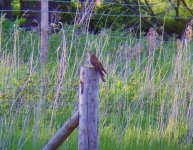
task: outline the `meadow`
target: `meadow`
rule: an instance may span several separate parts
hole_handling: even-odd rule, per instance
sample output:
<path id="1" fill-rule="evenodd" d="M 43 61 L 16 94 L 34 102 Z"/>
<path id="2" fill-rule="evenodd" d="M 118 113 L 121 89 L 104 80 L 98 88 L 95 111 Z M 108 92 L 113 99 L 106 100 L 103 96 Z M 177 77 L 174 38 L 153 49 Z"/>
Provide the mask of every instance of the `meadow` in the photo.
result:
<path id="1" fill-rule="evenodd" d="M 12 150 L 15 149 L 42 149 L 51 137 L 65 122 L 73 113 L 77 106 L 78 100 L 79 73 L 81 65 L 88 64 L 85 60 L 85 53 L 89 50 L 93 50 L 102 62 L 108 73 L 106 77 L 106 83 L 100 83 L 100 136 L 99 149 L 104 150 L 145 150 L 149 149 L 156 150 L 191 150 L 193 147 L 193 141 L 192 137 L 193 133 L 193 73 L 192 56 L 193 44 L 191 40 L 179 41 L 175 37 L 165 41 L 152 29 L 148 34 L 142 33 L 138 36 L 134 32 L 112 31 L 106 29 L 97 34 L 77 31 L 75 26 L 64 25 L 60 32 L 50 33 L 49 43 L 48 62 L 44 68 L 40 64 L 40 34 L 38 30 L 26 31 L 15 26 L 13 30 L 5 30 L 1 28 L 0 33 L 0 143 L 0 149 Z M 78 138 L 76 130 L 59 149 L 76 150 Z"/>

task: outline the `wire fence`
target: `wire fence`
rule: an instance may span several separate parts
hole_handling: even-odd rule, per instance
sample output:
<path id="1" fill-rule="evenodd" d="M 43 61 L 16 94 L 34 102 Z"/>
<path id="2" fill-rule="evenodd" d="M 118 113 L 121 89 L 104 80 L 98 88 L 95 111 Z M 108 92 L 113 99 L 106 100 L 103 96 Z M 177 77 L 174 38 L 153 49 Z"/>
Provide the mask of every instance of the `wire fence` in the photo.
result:
<path id="1" fill-rule="evenodd" d="M 102 17 L 106 17 L 107 20 L 110 17 L 116 17 L 115 20 L 117 20 L 121 17 L 128 18 L 139 18 L 139 20 L 150 18 L 154 19 L 178 19 L 189 20 L 193 18 L 190 16 L 170 16 L 167 11 L 161 15 L 156 15 L 152 13 L 146 14 L 148 13 L 143 13 L 140 11 L 140 7 L 148 8 L 157 7 L 161 7 L 159 6 L 164 4 L 160 3 L 156 3 L 152 4 L 136 2 L 137 3 L 121 3 L 109 1 L 105 1 L 101 2 L 101 4 L 107 6 L 107 8 L 111 8 L 110 9 L 109 13 L 108 11 L 107 13 L 105 9 L 103 12 L 92 11 L 94 12 L 84 12 L 83 11 L 84 15 L 93 16 L 90 18 L 94 20 L 97 19 L 100 21 Z M 68 11 L 64 10 L 65 11 L 57 10 L 51 10 L 47 11 L 48 13 L 52 14 L 70 14 L 75 16 L 78 15 L 82 15 L 82 14 L 79 10 L 78 5 L 75 11 L 69 10 Z M 35 13 L 39 13 L 44 12 L 39 9 L 39 11 L 36 7 L 36 9 L 30 9 L 24 10 L 20 9 L 4 9 L 0 10 L 0 13 L 3 14 L 7 12 L 19 12 L 28 13 L 26 12 Z M 69 4 L 73 4 L 78 3 L 76 4 L 85 3 L 89 3 L 85 1 L 84 2 L 72 1 L 54 0 L 56 1 L 50 0 L 49 1 L 49 2 L 56 3 Z M 126 6 L 127 8 L 120 13 L 114 13 L 110 11 L 112 10 L 114 8 L 109 6 L 111 5 L 122 6 Z M 28 26 L 28 27 L 23 26 L 19 29 L 30 30 L 40 30 L 40 25 L 38 22 L 38 26 L 32 27 Z M 126 12 L 129 8 L 127 7 L 134 7 L 135 9 L 139 9 L 139 13 L 127 14 Z M 73 32 L 77 29 L 63 29 L 57 28 L 58 31 L 64 31 L 69 32 L 73 31 Z M 164 7 L 171 7 L 170 10 L 173 8 L 179 7 L 173 4 L 168 2 L 168 4 Z M 126 39 L 129 37 L 119 36 L 115 36 L 117 37 L 109 36 L 112 38 L 122 39 Z M 2 31 L 13 31 L 13 29 L 4 29 L 3 27 Z M 180 10 L 182 8 L 186 8 L 187 10 L 187 6 L 183 5 L 180 5 Z M 52 30 L 56 27 L 53 27 L 49 26 L 49 29 Z M 29 1 L 32 2 L 37 2 L 35 1 Z M 193 6 L 192 7 L 188 7 L 191 9 Z M 164 41 L 162 42 L 166 42 L 168 41 Z"/>
<path id="2" fill-rule="evenodd" d="M 74 107 L 76 107 L 77 103 L 78 89 L 78 84 L 70 84 L 66 83 L 59 92 L 61 93 L 57 94 L 57 86 L 54 82 L 50 86 L 38 85 L 32 85 L 32 84 L 24 86 L 25 85 L 8 85 L 9 83 L 4 87 L 0 84 L 0 110 L 7 109 L 6 105 L 11 106 L 18 106 L 19 108 L 23 106 L 35 108 L 40 104 L 39 100 L 41 101 L 41 105 L 45 108 L 50 107 L 55 109 L 59 109 L 61 108 L 68 112 L 72 112 Z M 122 13 L 118 14 L 112 14 L 111 12 L 107 13 L 106 12 L 102 13 L 95 12 L 91 13 L 84 13 L 87 15 L 105 16 L 108 17 L 110 16 L 115 17 L 127 17 L 148 18 L 161 18 L 166 19 L 164 18 L 173 19 L 191 19 L 191 17 L 187 17 L 159 15 L 135 14 L 126 14 Z M 151 7 L 159 7 L 161 3 L 151 4 L 153 5 L 133 4 L 125 4 L 109 2 L 103 2 L 103 4 L 110 5 L 120 5 L 136 7 Z M 8 29 L 1 28 L 1 31 L 11 31 L 9 32 L 28 30 L 40 30 L 40 26 L 35 27 L 15 27 Z M 122 35 L 116 34 L 112 35 L 113 31 L 106 37 L 113 39 L 113 40 L 120 39 L 126 43 L 126 40 L 130 41 L 132 39 L 126 34 Z M 70 14 L 76 15 L 80 15 L 81 13 L 77 11 L 58 11 L 50 10 L 49 13 Z M 74 34 L 80 30 L 78 29 L 59 28 L 58 31 L 66 32 L 70 32 L 70 34 Z M 105 108 L 110 110 L 110 104 L 114 105 L 112 112 L 116 112 L 116 108 L 118 105 L 114 99 L 106 103 L 108 108 Z M 138 108 L 142 105 L 137 101 L 133 101 L 129 106 L 133 105 L 133 114 L 137 112 Z M 17 12 L 15 11 L 26 12 L 25 10 L 18 10 L 14 9 L 12 10 L 0 10 L 1 13 L 8 12 Z M 137 43 L 138 41 L 143 42 L 148 42 L 145 36 L 138 39 L 134 39 Z M 47 102 L 47 98 L 43 91 L 48 91 L 52 100 Z M 55 95 L 59 96 L 61 101 L 56 104 L 53 100 Z M 66 44 L 67 47 L 72 44 L 76 43 L 77 38 L 74 38 L 72 42 Z M 27 11 L 31 12 L 40 13 L 40 10 L 31 9 Z M 11 40 L 4 40 L 7 42 L 14 42 L 13 36 L 8 38 Z M 52 2 L 73 3 L 65 1 L 57 0 L 55 1 L 50 1 Z M 157 41 L 162 43 L 169 42 L 175 42 L 172 40 L 164 41 L 164 40 Z M 85 46 L 88 42 L 82 43 L 84 42 L 76 44 L 80 46 Z M 77 37 L 85 36 L 85 32 L 81 32 Z M 49 41 L 54 42 L 61 42 L 54 39 L 49 39 Z M 66 150 L 70 144 L 63 144 Z M 147 92 L 147 94 L 143 94 L 143 97 L 149 96 Z M 17 99 L 14 99 L 16 94 L 19 95 Z M 95 34 L 92 35 L 96 37 L 101 35 Z M 37 98 L 35 92 L 39 91 Z M 35 109 L 33 114 L 38 114 Z M 52 27 L 49 27 L 49 31 L 53 29 Z M 32 41 L 27 39 L 23 39 L 26 41 Z M 6 98 L 6 94 L 11 97 Z M 134 115 L 131 114 L 130 118 L 132 118 Z M 81 51 L 77 51 L 76 53 L 81 53 Z M 24 97 L 30 95 L 32 97 Z M 74 148 L 77 147 L 74 143 Z M 35 41 L 40 39 L 36 38 Z M 5 95 L 3 92 L 1 91 L 5 91 Z M 117 92 L 117 95 L 121 94 Z M 5 99 L 11 99 L 8 101 Z M 114 95 L 115 99 L 117 97 Z M 5 119 L 6 117 L 8 115 L 5 115 Z M 2 46 L 6 46 L 6 44 Z M 8 49 L 10 48 L 5 48 Z M 64 117 L 64 112 L 63 115 Z"/>
<path id="3" fill-rule="evenodd" d="M 95 13 L 97 12 L 90 13 L 84 12 L 85 15 L 90 15 L 103 16 L 118 17 L 134 17 L 149 18 L 161 18 L 165 19 L 163 18 L 174 19 L 192 19 L 192 17 L 184 16 L 170 16 L 162 15 L 164 16 L 158 15 L 152 15 L 148 14 L 150 15 L 144 14 L 121 14 L 123 13 L 118 14 L 104 13 Z M 51 10 L 53 11 L 49 10 L 51 11 L 47 11 L 45 12 L 51 13 L 66 14 L 67 14 L 79 15 L 83 13 L 81 13 L 74 11 L 65 11 Z M 21 12 L 31 12 L 40 13 L 45 11 L 37 10 L 29 9 L 31 10 L 19 10 Z M 18 12 L 18 10 L 4 10 L 0 10 L 1 13 L 6 12 Z"/>
<path id="4" fill-rule="evenodd" d="M 190 19 L 193 17 L 181 16 L 170 16 L 162 15 L 164 16 L 156 15 L 139 14 L 124 14 L 120 13 L 120 14 L 103 13 L 99 13 L 93 12 L 95 13 L 84 13 L 90 15 L 90 14 L 94 15 L 105 16 L 111 16 L 118 17 L 116 16 L 123 17 L 146 17 L 150 18 L 154 17 L 159 18 L 164 18 L 181 19 Z M 148 3 L 144 4 L 138 3 L 139 4 L 131 3 L 123 3 L 111 2 L 105 1 L 100 3 L 103 5 L 108 5 L 106 6 L 113 5 L 117 5 L 135 7 L 158 7 L 163 4 L 162 3 L 146 4 Z M 26 11 L 38 13 L 42 12 L 41 10 L 33 9 L 22 10 L 14 9 L 1 9 L 0 11 L 1 13 L 6 12 L 26 12 Z M 47 11 L 50 13 L 68 14 L 73 14 L 77 15 L 82 14 L 76 11 L 66 11 L 52 10 Z M 49 0 L 49 2 L 56 3 L 70 4 L 77 3 L 89 3 L 87 2 L 80 2 L 66 1 L 58 0 L 52 1 L 54 0 Z M 192 9 L 193 7 L 193 5 L 189 7 L 188 7 L 184 5 L 180 5 L 180 9 L 184 8 L 187 9 Z M 174 4 L 170 3 L 167 4 L 169 5 L 165 7 L 171 6 L 171 8 L 175 8 L 179 7 Z"/>
<path id="5" fill-rule="evenodd" d="M 99 21 L 102 16 L 108 17 L 116 17 L 116 19 L 120 17 L 135 17 L 140 19 L 143 18 L 152 18 L 171 19 L 183 19 L 187 20 L 192 19 L 192 17 L 184 16 L 169 16 L 165 14 L 161 15 L 155 15 L 139 13 L 140 14 L 125 14 L 124 10 L 122 13 L 114 13 L 108 12 L 108 13 L 104 11 L 103 13 L 95 12 L 90 13 L 84 12 L 85 15 L 91 15 L 100 16 Z M 140 4 L 130 3 L 124 3 L 110 2 L 106 1 L 101 3 L 103 4 L 101 5 L 108 5 L 106 6 L 113 5 L 129 6 L 134 7 L 158 7 L 163 4 L 159 3 L 149 4 L 144 4 L 138 3 Z M 34 30 L 39 30 L 40 32 L 40 24 L 37 25 L 39 26 L 33 27 L 24 27 L 26 26 L 15 28 L 11 28 L 7 29 L 5 28 L 1 28 L 2 31 L 11 31 L 11 32 L 15 30 L 29 30 L 33 31 Z M 0 10 L 1 14 L 3 14 L 7 12 L 25 12 L 40 13 L 43 11 L 34 9 L 23 10 L 13 9 L 12 10 L 6 9 L 2 9 L 4 10 Z M 79 12 L 77 7 L 77 11 L 69 11 L 53 10 L 49 10 L 48 13 L 68 14 L 79 15 L 83 14 Z M 80 31 L 80 34 L 79 37 L 85 33 L 83 32 L 81 32 L 82 31 L 82 29 L 69 29 L 57 28 L 58 31 L 69 32 L 75 32 L 75 33 Z M 85 2 L 80 2 L 64 1 L 60 0 L 52 1 L 54 0 L 49 0 L 49 2 L 58 3 L 70 4 L 75 3 L 87 3 Z M 108 38 L 117 39 L 129 39 L 129 37 L 127 35 L 123 36 L 117 36 L 119 35 L 114 36 L 112 35 L 108 35 Z M 165 41 L 162 39 L 163 40 L 158 41 L 163 43 L 168 42 L 175 42 L 172 40 L 168 41 L 170 40 Z M 140 39 L 140 42 L 144 42 L 146 40 L 144 36 Z M 54 28 L 50 26 L 49 26 L 48 30 L 53 30 Z M 56 40 L 49 39 L 50 42 Z M 173 8 L 177 6 L 173 5 L 172 5 Z M 185 8 L 187 7 L 183 6 L 181 7 Z M 171 5 L 171 3 L 167 4 L 170 5 Z M 99 35 L 95 35 L 93 36 L 97 36 Z"/>
<path id="6" fill-rule="evenodd" d="M 138 20 L 147 19 L 147 18 L 158 19 L 174 19 L 179 20 L 181 19 L 186 20 L 190 20 L 193 18 L 190 16 L 169 16 L 168 13 L 163 13 L 163 15 L 158 15 L 143 13 L 141 12 L 132 14 L 128 14 L 124 11 L 126 11 L 130 8 L 126 8 L 126 10 L 124 10 L 120 13 L 114 13 L 110 11 L 108 12 L 107 13 L 105 9 L 103 12 L 92 11 L 94 12 L 84 12 L 84 15 L 93 16 L 90 18 L 94 20 L 97 19 L 100 21 L 102 17 L 106 17 L 107 20 L 110 17 L 115 17 L 115 20 L 117 20 L 121 17 L 128 18 L 138 18 Z M 108 9 L 108 7 L 109 7 L 112 11 L 113 7 L 111 8 L 108 6 L 112 5 L 124 6 L 128 7 L 133 7 L 136 9 L 141 9 L 138 7 L 150 7 L 148 8 L 157 7 L 161 7 L 159 6 L 163 4 L 161 3 L 148 4 L 134 3 L 124 3 L 110 2 L 106 1 L 101 3 L 103 4 L 101 5 L 106 5 Z M 69 10 L 68 11 L 64 10 L 65 11 L 57 10 L 49 10 L 48 13 L 52 14 L 70 14 L 76 16 L 76 15 L 80 15 L 82 14 L 77 8 L 75 11 Z M 39 13 L 43 12 L 41 10 L 33 9 L 22 10 L 14 9 L 8 10 L 10 9 L 2 9 L 4 10 L 0 10 L 0 13 L 3 14 L 7 12 L 19 12 L 28 13 L 26 12 L 35 13 Z M 2 31 L 11 31 L 11 32 L 15 30 L 29 30 L 33 31 L 34 30 L 39 30 L 40 32 L 40 23 L 38 23 L 38 25 L 34 27 L 28 26 L 29 27 L 23 26 L 22 26 L 16 29 L 17 28 L 8 29 L 2 28 Z M 64 29 L 52 27 L 51 24 L 54 24 L 55 26 L 55 23 L 51 23 L 48 29 L 50 30 L 54 30 L 67 32 L 74 32 L 75 30 L 75 33 L 81 31 L 81 29 Z M 49 2 L 56 3 L 68 4 L 77 3 L 87 3 L 85 2 L 80 2 L 64 1 L 60 0 L 52 1 L 54 0 L 49 0 Z M 126 36 L 114 36 L 110 35 L 109 38 L 124 39 L 128 39 L 128 37 Z M 178 6 L 172 5 L 169 2 L 167 8 L 169 5 L 173 8 L 177 7 Z M 173 40 L 171 41 L 165 41 L 162 39 L 163 40 L 159 42 L 173 42 Z M 187 7 L 183 5 L 179 8 L 185 8 Z M 133 28 L 140 28 L 138 27 L 130 27 Z"/>
<path id="7" fill-rule="evenodd" d="M 95 2 L 103 5 L 120 5 L 127 6 L 142 7 L 148 7 L 159 6 L 163 4 L 164 3 L 156 2 L 158 3 L 149 4 L 147 3 L 143 4 L 140 2 L 134 2 L 136 3 L 128 2 L 120 2 L 106 1 L 103 1 L 99 2 Z M 56 3 L 67 3 L 71 4 L 73 3 L 82 4 L 89 3 L 86 0 L 81 2 L 82 1 L 73 1 L 57 0 L 48 0 L 49 2 Z M 168 1 L 169 5 L 170 5 L 174 8 L 180 7 L 175 4 L 170 2 L 169 3 Z M 193 5 L 189 7 L 188 7 L 184 5 L 180 5 L 182 9 L 183 8 L 188 8 L 192 9 L 193 7 Z M 34 0 L 30 0 L 32 1 Z"/>

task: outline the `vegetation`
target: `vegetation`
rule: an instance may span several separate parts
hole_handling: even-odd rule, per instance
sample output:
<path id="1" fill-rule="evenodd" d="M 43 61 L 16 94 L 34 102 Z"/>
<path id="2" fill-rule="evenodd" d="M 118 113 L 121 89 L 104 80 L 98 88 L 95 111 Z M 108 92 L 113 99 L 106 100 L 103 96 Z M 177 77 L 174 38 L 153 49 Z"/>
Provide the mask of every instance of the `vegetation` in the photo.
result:
<path id="1" fill-rule="evenodd" d="M 80 23 L 81 13 L 88 13 L 86 18 L 90 18 L 89 31 L 92 32 L 97 33 L 106 28 L 110 28 L 113 30 L 133 30 L 139 34 L 140 33 L 140 29 L 138 25 L 141 24 L 141 30 L 147 32 L 150 26 L 157 30 L 156 31 L 161 33 L 164 27 L 164 37 L 169 38 L 173 34 L 180 37 L 187 22 L 192 19 L 193 13 L 192 9 L 193 5 L 192 0 L 152 0 L 114 0 L 108 1 L 96 0 L 95 7 L 91 10 L 84 10 L 84 7 L 90 7 L 90 3 L 79 3 L 81 2 L 85 2 L 85 0 L 75 0 L 71 1 L 67 0 L 49 0 L 50 22 L 51 22 L 50 27 L 54 24 L 59 26 L 59 22 L 71 24 L 78 23 L 82 24 L 78 27 L 81 29 L 85 28 L 85 24 L 84 20 Z M 2 0 L 0 3 L 0 10 L 2 10 L 2 14 L 7 13 L 6 18 L 13 21 L 20 19 L 21 26 L 28 29 L 34 26 L 38 26 L 40 22 L 40 1 L 34 0 Z M 90 17 L 90 16 L 91 11 L 92 13 Z"/>
<path id="2" fill-rule="evenodd" d="M 159 37 L 155 30 L 151 28 L 146 36 L 141 33 L 141 37 L 137 38 L 136 34 L 131 31 L 127 32 L 116 30 L 103 30 L 97 35 L 86 32 L 79 32 L 75 26 L 64 25 L 64 30 L 50 34 L 49 61 L 45 68 L 41 68 L 39 60 L 40 47 L 40 36 L 37 29 L 26 31 L 19 28 L 18 23 L 14 21 L 12 30 L 7 30 L 3 26 L 0 31 L 0 103 L 0 149 L 41 149 L 49 139 L 72 114 L 77 103 L 78 88 L 79 82 L 79 67 L 85 63 L 85 52 L 92 49 L 97 55 L 103 63 L 108 73 L 105 84 L 101 83 L 100 88 L 100 149 L 114 150 L 119 149 L 125 150 L 130 149 L 192 149 L 192 111 L 193 107 L 192 102 L 193 97 L 192 88 L 193 84 L 192 67 L 192 54 L 193 44 L 190 37 L 183 41 L 172 38 L 168 41 L 163 41 L 163 36 Z M 77 149 L 77 132 L 76 130 L 63 145 L 60 149 Z M 4 21 L 2 16 L 1 23 L 1 28 L 3 25 Z M 60 65 L 65 64 L 65 69 Z M 62 80 L 62 85 L 58 85 Z M 63 56 L 67 56 L 65 60 Z"/>
<path id="3" fill-rule="evenodd" d="M 98 1 L 94 8 L 93 15 L 85 17 L 82 22 L 78 18 L 84 17 L 76 13 L 69 14 L 69 13 L 62 14 L 54 13 L 50 15 L 50 29 L 48 63 L 44 68 L 40 64 L 40 36 L 38 24 L 38 15 L 34 17 L 37 21 L 32 21 L 34 16 L 29 16 L 28 12 L 21 13 L 19 10 L 25 10 L 27 6 L 38 11 L 40 7 L 34 7 L 39 1 L 35 1 L 33 5 L 25 5 L 24 1 L 12 0 L 0 2 L 7 5 L 6 9 L 15 11 L 7 11 L 7 15 L 3 14 L 0 20 L 0 142 L 0 149 L 42 149 L 49 139 L 63 124 L 71 115 L 77 106 L 78 101 L 79 71 L 80 65 L 85 64 L 85 52 L 89 50 L 93 50 L 103 63 L 108 73 L 106 77 L 107 83 L 100 83 L 100 149 L 110 150 L 147 149 L 193 149 L 193 126 L 192 122 L 193 100 L 192 85 L 193 87 L 192 62 L 193 62 L 192 55 L 193 44 L 192 39 L 192 27 L 193 21 L 188 23 L 180 41 L 170 34 L 177 30 L 180 34 L 187 20 L 183 18 L 174 19 L 177 17 L 190 17 L 192 13 L 190 1 L 177 0 L 177 7 L 173 6 L 173 1 L 164 1 L 158 10 L 154 1 L 115 1 L 117 4 L 109 3 L 107 5 Z M 61 11 L 68 9 L 71 11 L 84 10 L 83 4 L 74 1 L 65 7 L 57 7 L 57 3 L 50 3 L 52 10 L 56 7 Z M 61 147 L 60 149 L 77 149 L 77 132 L 76 130 Z M 170 38 L 164 42 L 164 37 Z M 153 17 L 155 14 L 162 17 Z M 65 21 L 69 24 L 61 24 Z M 25 3 L 32 3 L 30 0 Z M 31 24 L 35 22 L 36 26 Z M 144 31 L 148 31 L 146 35 Z M 148 16 L 143 17 L 144 14 Z"/>

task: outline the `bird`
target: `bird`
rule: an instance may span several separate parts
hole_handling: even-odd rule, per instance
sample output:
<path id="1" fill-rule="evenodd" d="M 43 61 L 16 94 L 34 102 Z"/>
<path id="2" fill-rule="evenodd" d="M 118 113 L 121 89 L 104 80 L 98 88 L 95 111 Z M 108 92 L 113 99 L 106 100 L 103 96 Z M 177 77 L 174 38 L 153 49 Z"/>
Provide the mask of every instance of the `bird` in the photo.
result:
<path id="1" fill-rule="evenodd" d="M 102 81 L 105 82 L 104 75 L 107 74 L 107 73 L 103 66 L 99 60 L 96 56 L 92 51 L 88 51 L 87 54 L 87 60 L 89 63 L 89 64 L 93 66 L 95 70 L 99 73 L 100 76 Z"/>

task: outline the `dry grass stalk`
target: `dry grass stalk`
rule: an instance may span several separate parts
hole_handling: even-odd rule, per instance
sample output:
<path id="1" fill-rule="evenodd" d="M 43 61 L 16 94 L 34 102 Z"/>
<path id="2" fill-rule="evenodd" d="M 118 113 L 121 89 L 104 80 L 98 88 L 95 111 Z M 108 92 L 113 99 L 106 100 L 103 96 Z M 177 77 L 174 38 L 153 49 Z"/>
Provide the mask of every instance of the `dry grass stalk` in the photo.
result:
<path id="1" fill-rule="evenodd" d="M 183 35 L 181 39 L 184 43 L 185 56 L 187 61 L 190 59 L 190 50 L 189 52 L 190 47 L 188 46 L 190 46 L 190 42 L 192 38 L 192 32 L 193 18 L 191 21 L 187 23 L 187 24 L 182 35 Z"/>
<path id="2" fill-rule="evenodd" d="M 126 48 L 128 49 L 127 52 L 128 58 L 130 62 L 132 60 L 135 55 L 136 57 L 136 59 L 138 63 L 138 65 L 140 65 L 140 61 L 141 49 L 141 43 L 140 42 L 136 43 L 133 47 L 133 48 L 128 47 L 130 48 Z"/>
<path id="3" fill-rule="evenodd" d="M 6 14 L 6 13 L 2 15 L 0 21 L 0 56 L 1 54 L 2 48 L 1 50 L 2 44 L 1 46 L 2 42 L 2 24 L 5 18 Z"/>
<path id="4" fill-rule="evenodd" d="M 155 47 L 157 36 L 158 38 L 158 35 L 154 28 L 149 28 L 149 32 L 147 34 L 147 38 L 149 45 L 149 57 L 152 57 Z"/>
<path id="5" fill-rule="evenodd" d="M 140 65 L 140 61 L 141 57 L 140 59 L 141 51 L 141 43 L 139 42 L 135 45 L 134 49 L 137 61 L 138 61 L 138 65 Z"/>
<path id="6" fill-rule="evenodd" d="M 128 57 L 128 59 L 131 60 L 133 59 L 133 54 L 134 56 L 133 52 L 134 54 L 134 48 L 128 48 L 128 53 L 127 51 Z"/>
<path id="7" fill-rule="evenodd" d="M 177 41 L 177 50 L 182 50 L 182 42 L 179 38 Z"/>
<path id="8" fill-rule="evenodd" d="M 151 88 L 152 84 L 153 71 L 153 66 L 152 68 L 153 64 L 154 52 L 156 44 L 156 39 L 157 41 L 158 34 L 155 30 L 154 28 L 149 28 L 149 32 L 147 33 L 147 37 L 146 37 L 148 41 L 149 46 L 148 61 L 148 62 L 145 68 L 146 72 L 146 80 L 147 86 Z"/>
<path id="9" fill-rule="evenodd" d="M 177 68 L 178 68 L 182 65 L 181 64 L 182 59 L 181 61 L 182 57 L 182 51 L 183 45 L 182 41 L 178 39 L 177 42 L 177 49 L 176 62 L 175 63 Z"/>
<path id="10" fill-rule="evenodd" d="M 193 120 L 192 122 L 193 114 L 193 105 L 191 104 L 190 103 L 188 108 L 189 110 L 188 123 L 189 128 L 190 128 L 186 138 L 187 138 L 187 143 L 190 144 L 192 143 L 193 135 Z"/>
<path id="11" fill-rule="evenodd" d="M 89 20 L 91 16 L 94 6 L 95 6 L 95 2 L 94 1 L 90 1 L 92 2 L 84 3 L 81 4 L 82 6 L 81 10 L 80 15 L 81 16 L 77 17 L 76 24 L 82 25 L 80 24 L 86 24 L 87 20 Z"/>
<path id="12" fill-rule="evenodd" d="M 56 33 L 57 33 L 58 29 L 59 30 L 62 25 L 62 23 L 60 21 L 62 20 L 62 16 L 59 12 L 58 14 L 58 11 L 62 11 L 61 8 L 60 4 L 56 9 L 53 10 L 53 12 L 51 12 L 50 17 L 50 21 L 51 23 L 49 25 L 52 30 L 53 28 L 53 32 Z"/>
<path id="13" fill-rule="evenodd" d="M 17 53 L 18 49 L 17 44 L 18 39 L 19 29 L 18 31 L 16 27 L 14 28 L 16 28 L 14 32 L 14 42 L 13 55 L 13 65 L 17 66 L 16 65 L 17 61 L 17 57 L 18 51 Z"/>
<path id="14" fill-rule="evenodd" d="M 184 38 L 188 41 L 186 42 L 190 42 L 192 38 L 193 33 L 192 32 L 193 18 L 186 26 L 184 33 Z"/>
<path id="15" fill-rule="evenodd" d="M 63 51 L 62 49 L 61 57 L 58 63 L 57 78 L 57 85 L 56 94 L 54 100 L 54 105 L 55 107 L 56 106 L 59 98 L 60 97 L 62 88 L 64 81 L 66 69 L 66 62 L 67 64 L 66 55 L 66 39 L 65 34 L 63 31 L 62 47 Z M 52 108 L 52 113 L 50 121 L 50 123 L 49 127 L 51 128 L 51 126 L 53 121 L 54 109 L 55 111 L 54 107 Z"/>

